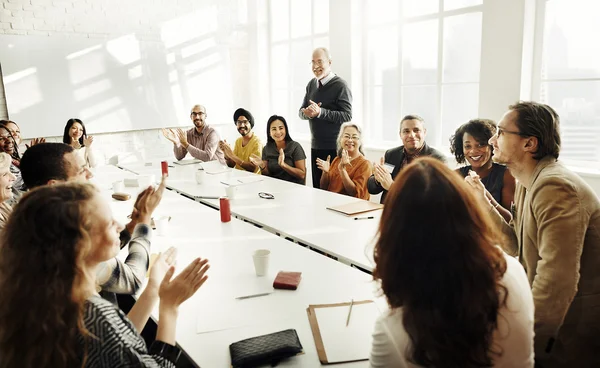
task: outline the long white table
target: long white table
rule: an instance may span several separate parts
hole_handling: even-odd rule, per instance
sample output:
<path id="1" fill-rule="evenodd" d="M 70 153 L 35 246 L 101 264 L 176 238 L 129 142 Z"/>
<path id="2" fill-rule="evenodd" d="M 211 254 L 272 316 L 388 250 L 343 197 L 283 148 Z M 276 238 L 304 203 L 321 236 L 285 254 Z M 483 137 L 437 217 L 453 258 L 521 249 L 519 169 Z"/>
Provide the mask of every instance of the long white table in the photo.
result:
<path id="1" fill-rule="evenodd" d="M 237 185 L 236 197 L 230 201 L 232 214 L 239 218 L 261 226 L 274 233 L 333 256 L 344 263 L 356 266 L 369 272 L 373 269 L 372 248 L 382 210 L 378 210 L 359 215 L 356 217 L 373 217 L 373 219 L 355 220 L 353 216 L 349 217 L 327 209 L 328 207 L 346 204 L 362 200 L 354 198 L 243 171 L 230 169 L 223 173 L 214 175 L 206 174 L 202 184 L 196 184 L 195 175 L 199 168 L 199 164 L 181 166 L 174 164 L 170 158 L 169 179 L 169 187 L 174 190 L 215 208 L 219 206 L 218 197 L 225 195 L 226 183 L 235 183 L 256 177 L 261 181 Z M 136 174 L 160 176 L 160 160 L 146 163 L 123 164 L 119 166 Z M 258 196 L 259 191 L 274 194 L 275 199 L 264 199 Z"/>
<path id="2" fill-rule="evenodd" d="M 169 232 L 166 237 L 153 235 L 151 252 L 163 251 L 170 246 L 178 247 L 178 270 L 182 269 L 194 258 L 199 256 L 210 260 L 209 278 L 199 291 L 180 307 L 176 338 L 178 344 L 198 367 L 230 367 L 229 344 L 247 338 L 291 328 L 295 328 L 306 353 L 280 363 L 281 367 L 311 367 L 320 365 L 306 312 L 308 304 L 338 303 L 352 300 L 374 299 L 374 285 L 369 275 L 311 251 L 245 222 L 232 218 L 231 222 L 221 223 L 218 211 L 168 190 L 155 213 L 172 216 Z M 281 270 L 302 272 L 302 280 L 297 291 L 277 290 L 272 295 L 236 301 L 235 296 L 251 294 L 256 289 L 272 283 L 276 273 Z M 112 182 L 136 175 L 114 167 L 98 168 L 94 180 L 106 198 L 110 198 Z M 257 249 L 267 249 L 271 251 L 270 267 L 268 276 L 260 277 L 255 276 L 251 254 Z M 113 212 L 117 218 L 122 219 L 130 213 L 136 195 L 142 188 L 125 188 L 133 197 L 127 201 L 117 201 L 110 199 Z M 348 367 L 364 367 L 368 365 L 366 361 L 344 364 Z M 377 302 L 381 310 L 386 308 L 380 297 Z M 198 333 L 199 328 L 207 332 Z M 158 309 L 152 316 L 158 316 Z"/>

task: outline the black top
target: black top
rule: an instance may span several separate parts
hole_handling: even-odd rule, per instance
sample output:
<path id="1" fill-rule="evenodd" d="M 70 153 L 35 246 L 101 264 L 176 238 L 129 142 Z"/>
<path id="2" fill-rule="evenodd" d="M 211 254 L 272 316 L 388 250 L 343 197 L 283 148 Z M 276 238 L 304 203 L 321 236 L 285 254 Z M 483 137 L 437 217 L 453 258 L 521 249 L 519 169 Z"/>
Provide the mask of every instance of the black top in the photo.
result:
<path id="1" fill-rule="evenodd" d="M 505 166 L 494 163 L 493 162 L 492 169 L 488 175 L 484 178 L 480 179 L 482 183 L 488 191 L 498 203 L 502 204 L 502 191 L 504 182 L 503 181 L 506 169 Z M 473 166 L 467 165 L 456 170 L 464 177 L 466 177 Z"/>
<path id="2" fill-rule="evenodd" d="M 393 180 L 398 174 L 403 166 L 405 154 L 404 146 L 400 146 L 386 151 L 384 157 L 385 162 L 395 166 L 391 175 Z M 383 192 L 379 203 L 383 203 L 387 194 L 387 190 L 384 190 L 382 186 L 376 181 L 374 175 L 372 175 L 368 180 L 367 185 L 369 193 L 375 195 Z M 445 156 L 439 151 L 428 146 L 426 142 L 425 142 L 421 151 L 419 157 L 431 156 L 445 163 L 446 161 Z"/>
<path id="3" fill-rule="evenodd" d="M 268 169 L 268 176 L 274 177 L 280 179 L 305 185 L 305 179 L 300 179 L 295 177 L 284 170 L 278 165 L 279 152 L 275 142 L 267 142 L 262 151 L 262 161 L 268 161 L 267 165 Z M 295 167 L 295 162 L 301 160 L 305 160 L 306 156 L 302 147 L 297 141 L 287 141 L 284 150 L 285 157 L 284 162 L 290 166 Z"/>
<path id="4" fill-rule="evenodd" d="M 343 123 L 351 121 L 352 117 L 352 95 L 350 90 L 346 83 L 343 79 L 336 75 L 319 89 L 316 77 L 309 82 L 306 88 L 306 93 L 301 108 L 306 108 L 311 100 L 316 103 L 321 103 L 321 116 L 313 119 L 309 119 L 311 133 L 311 148 L 323 150 L 328 149 L 336 150 L 336 142 L 340 127 Z M 308 119 L 300 109 L 299 117 L 304 120 Z"/>

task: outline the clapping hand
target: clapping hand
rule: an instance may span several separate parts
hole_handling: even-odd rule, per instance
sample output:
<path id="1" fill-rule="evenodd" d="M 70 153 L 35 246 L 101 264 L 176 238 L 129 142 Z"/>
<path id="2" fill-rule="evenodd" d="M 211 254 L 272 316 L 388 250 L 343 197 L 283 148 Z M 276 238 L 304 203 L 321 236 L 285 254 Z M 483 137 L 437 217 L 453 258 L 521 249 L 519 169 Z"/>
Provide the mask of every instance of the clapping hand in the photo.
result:
<path id="1" fill-rule="evenodd" d="M 174 131 L 171 129 L 167 129 L 163 128 L 162 131 L 163 136 L 173 143 L 176 144 L 179 142 L 176 136 Z"/>
<path id="2" fill-rule="evenodd" d="M 385 190 L 389 190 L 393 182 L 391 174 L 384 166 L 385 162 L 383 156 L 380 160 L 380 164 L 374 164 L 374 175 L 375 179 Z"/>
<path id="3" fill-rule="evenodd" d="M 85 136 L 83 142 L 84 142 L 84 146 L 88 147 L 92 144 L 94 139 L 93 136 L 89 135 L 87 136 Z"/>
<path id="4" fill-rule="evenodd" d="M 320 114 L 321 108 L 320 109 L 321 103 L 320 101 L 318 104 L 311 100 L 309 100 L 309 105 L 305 108 L 301 109 L 301 110 L 307 117 L 311 118 L 311 119 L 316 117 Z"/>
<path id="5" fill-rule="evenodd" d="M 45 138 L 35 138 L 30 141 L 29 145 L 25 145 L 28 150 L 31 146 L 33 146 L 37 144 L 44 143 L 46 142 Z"/>
<path id="6" fill-rule="evenodd" d="M 149 272 L 149 276 L 148 287 L 151 287 L 157 291 L 160 285 L 163 280 L 166 273 L 171 266 L 175 266 L 176 260 L 177 251 L 175 247 L 170 247 L 167 251 L 160 253 L 151 267 Z"/>
<path id="7" fill-rule="evenodd" d="M 175 132 L 176 132 L 177 137 L 182 146 L 186 148 L 189 144 L 187 140 L 187 137 L 185 132 L 181 128 L 177 128 Z"/>
<path id="8" fill-rule="evenodd" d="M 226 140 L 221 140 L 223 141 L 219 141 L 219 147 L 226 157 L 231 158 L 229 157 L 233 156 L 233 152 L 231 148 L 227 143 Z"/>
<path id="9" fill-rule="evenodd" d="M 487 191 L 485 187 L 481 181 L 479 176 L 474 171 L 470 170 L 468 175 L 465 177 L 465 181 L 467 182 L 477 198 L 487 201 Z"/>
<path id="10" fill-rule="evenodd" d="M 283 167 L 285 164 L 285 154 L 283 149 L 281 148 L 279 151 L 278 162 L 279 166 L 283 168 Z"/>
<path id="11" fill-rule="evenodd" d="M 346 149 L 343 149 L 342 152 L 339 167 L 338 165 L 339 170 L 341 170 L 345 169 L 346 166 L 352 166 L 350 160 L 348 153 Z"/>
<path id="12" fill-rule="evenodd" d="M 330 169 L 330 155 L 328 155 L 327 158 L 327 160 L 323 160 L 319 158 L 316 159 L 316 163 L 318 168 L 322 170 L 323 172 L 328 173 Z"/>
<path id="13" fill-rule="evenodd" d="M 175 269 L 174 265 L 169 267 L 159 287 L 160 307 L 176 308 L 182 303 L 193 295 L 204 283 L 207 279 L 206 273 L 210 267 L 207 259 L 198 258 L 193 261 L 176 277 L 172 279 Z"/>
<path id="14" fill-rule="evenodd" d="M 255 154 L 251 154 L 251 155 L 249 158 L 249 159 L 254 165 L 258 167 L 262 167 L 263 163 L 263 162 L 262 158 Z"/>

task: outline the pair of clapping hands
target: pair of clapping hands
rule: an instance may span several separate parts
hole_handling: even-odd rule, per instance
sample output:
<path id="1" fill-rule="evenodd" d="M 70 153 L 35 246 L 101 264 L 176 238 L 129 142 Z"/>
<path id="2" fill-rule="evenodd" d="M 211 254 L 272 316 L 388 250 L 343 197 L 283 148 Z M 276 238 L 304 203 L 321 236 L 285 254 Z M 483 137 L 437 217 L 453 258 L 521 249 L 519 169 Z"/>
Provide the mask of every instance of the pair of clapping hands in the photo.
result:
<path id="1" fill-rule="evenodd" d="M 321 170 L 326 173 L 329 173 L 331 166 L 331 159 L 330 155 L 328 155 L 326 160 L 321 160 L 323 159 L 317 158 L 316 161 L 317 167 Z M 346 166 L 352 166 L 350 161 L 351 161 L 348 153 L 346 149 L 343 149 L 342 152 L 340 162 L 341 163 L 337 166 L 340 171 L 345 169 Z"/>
<path id="2" fill-rule="evenodd" d="M 309 100 L 309 104 L 306 108 L 302 108 L 301 110 L 304 115 L 311 119 L 316 117 L 320 115 L 321 109 L 321 102 L 317 103 L 311 100 Z"/>
<path id="3" fill-rule="evenodd" d="M 252 154 L 249 158 L 250 161 L 255 165 L 261 168 L 262 168 L 263 161 L 262 158 L 255 154 Z M 282 147 L 279 151 L 278 162 L 279 166 L 283 168 L 286 165 L 285 160 L 285 154 L 283 149 Z"/>
<path id="4" fill-rule="evenodd" d="M 163 136 L 173 143 L 177 145 L 178 144 L 182 145 L 183 147 L 187 147 L 189 143 L 188 142 L 186 134 L 181 128 L 172 129 L 168 128 L 170 129 L 163 128 L 162 131 Z"/>

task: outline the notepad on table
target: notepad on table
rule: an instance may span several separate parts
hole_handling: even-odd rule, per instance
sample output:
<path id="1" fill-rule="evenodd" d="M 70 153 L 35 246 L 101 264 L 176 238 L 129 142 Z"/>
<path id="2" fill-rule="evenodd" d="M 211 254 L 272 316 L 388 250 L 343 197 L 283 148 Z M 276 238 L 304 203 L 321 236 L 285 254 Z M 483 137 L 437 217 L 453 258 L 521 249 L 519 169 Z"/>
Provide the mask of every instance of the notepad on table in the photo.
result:
<path id="1" fill-rule="evenodd" d="M 230 170 L 227 166 L 222 164 L 218 161 L 217 160 L 213 160 L 213 161 L 202 162 L 201 166 L 207 174 L 217 174 L 229 171 Z"/>
<path id="2" fill-rule="evenodd" d="M 327 209 L 335 211 L 350 216 L 371 211 L 382 209 L 384 205 L 377 203 L 363 200 L 361 201 L 357 201 L 350 203 L 342 205 L 327 207 Z"/>
<path id="3" fill-rule="evenodd" d="M 174 164 L 181 165 L 187 165 L 201 163 L 204 161 L 197 159 L 184 159 L 186 160 L 174 161 Z"/>
<path id="4" fill-rule="evenodd" d="M 376 304 L 370 300 L 353 302 L 351 314 L 348 321 L 348 316 L 351 302 L 336 304 L 309 305 L 307 312 L 319 359 L 322 364 L 329 364 L 365 360 L 369 359 L 372 342 L 372 333 L 376 320 L 379 316 L 380 312 Z"/>

